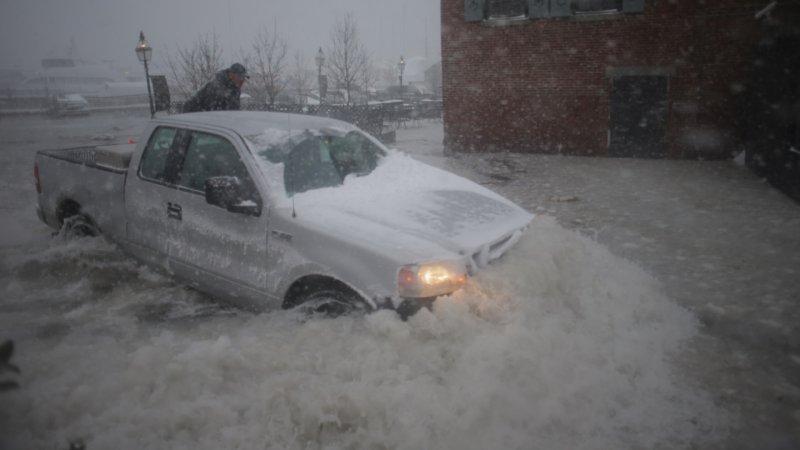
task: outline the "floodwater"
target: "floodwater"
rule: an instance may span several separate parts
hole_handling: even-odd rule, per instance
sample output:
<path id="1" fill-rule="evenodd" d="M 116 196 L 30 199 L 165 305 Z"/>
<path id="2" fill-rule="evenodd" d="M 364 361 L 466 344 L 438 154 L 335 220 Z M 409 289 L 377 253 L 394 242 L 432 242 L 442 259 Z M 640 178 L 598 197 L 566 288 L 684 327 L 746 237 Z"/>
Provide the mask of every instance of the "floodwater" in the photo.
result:
<path id="1" fill-rule="evenodd" d="M 103 142 L 125 142 L 142 128 L 147 118 L 109 115 L 61 121 L 34 117 L 0 119 L 0 185 L 3 189 L 0 250 L 0 339 L 14 339 L 17 348 L 13 360 L 23 373 L 0 375 L 18 381 L 20 389 L 0 393 L 0 448 L 66 448 L 71 441 L 82 440 L 88 449 L 115 448 L 278 448 L 410 448 L 578 448 L 718 448 L 741 418 L 718 404 L 702 382 L 680 362 L 692 350 L 701 326 L 697 315 L 666 294 L 667 289 L 635 262 L 616 256 L 596 240 L 564 227 L 546 211 L 535 219 L 529 231 L 507 256 L 472 279 L 466 289 L 403 322 L 391 311 L 334 319 L 304 318 L 286 310 L 255 314 L 231 308 L 136 263 L 103 237 L 64 242 L 36 219 L 32 169 L 34 150 Z"/>

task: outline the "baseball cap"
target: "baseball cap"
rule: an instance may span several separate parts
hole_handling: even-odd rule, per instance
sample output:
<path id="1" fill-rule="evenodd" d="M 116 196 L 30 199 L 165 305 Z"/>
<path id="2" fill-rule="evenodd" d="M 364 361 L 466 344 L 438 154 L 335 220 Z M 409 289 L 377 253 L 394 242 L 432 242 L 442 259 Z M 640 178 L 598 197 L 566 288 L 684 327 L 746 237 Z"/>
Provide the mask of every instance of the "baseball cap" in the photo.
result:
<path id="1" fill-rule="evenodd" d="M 239 63 L 235 63 L 230 66 L 229 70 L 233 73 L 235 73 L 247 79 L 249 79 L 246 68 L 241 64 Z"/>

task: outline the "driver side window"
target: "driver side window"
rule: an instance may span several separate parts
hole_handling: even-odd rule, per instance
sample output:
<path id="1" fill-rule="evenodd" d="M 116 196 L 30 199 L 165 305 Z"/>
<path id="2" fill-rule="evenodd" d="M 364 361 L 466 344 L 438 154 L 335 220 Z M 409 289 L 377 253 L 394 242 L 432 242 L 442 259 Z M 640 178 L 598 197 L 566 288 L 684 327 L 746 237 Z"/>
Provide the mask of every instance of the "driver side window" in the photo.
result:
<path id="1" fill-rule="evenodd" d="M 189 138 L 189 142 L 178 178 L 177 184 L 190 189 L 203 192 L 205 188 L 205 180 L 212 177 L 223 176 L 230 176 L 237 177 L 245 184 L 252 184 L 244 164 L 240 159 L 235 147 L 225 138 L 210 134 L 198 132 L 192 132 Z"/>

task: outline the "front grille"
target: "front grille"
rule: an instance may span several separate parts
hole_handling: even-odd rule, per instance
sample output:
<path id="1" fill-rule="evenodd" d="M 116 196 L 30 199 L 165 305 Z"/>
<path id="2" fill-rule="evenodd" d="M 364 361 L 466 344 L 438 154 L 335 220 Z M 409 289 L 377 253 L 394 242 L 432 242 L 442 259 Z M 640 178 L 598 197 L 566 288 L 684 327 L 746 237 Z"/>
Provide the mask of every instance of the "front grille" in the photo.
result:
<path id="1" fill-rule="evenodd" d="M 497 240 L 482 246 L 471 254 L 471 261 L 469 265 L 470 275 L 479 269 L 485 267 L 493 261 L 499 258 L 518 241 L 522 231 L 517 230 L 504 236 Z"/>

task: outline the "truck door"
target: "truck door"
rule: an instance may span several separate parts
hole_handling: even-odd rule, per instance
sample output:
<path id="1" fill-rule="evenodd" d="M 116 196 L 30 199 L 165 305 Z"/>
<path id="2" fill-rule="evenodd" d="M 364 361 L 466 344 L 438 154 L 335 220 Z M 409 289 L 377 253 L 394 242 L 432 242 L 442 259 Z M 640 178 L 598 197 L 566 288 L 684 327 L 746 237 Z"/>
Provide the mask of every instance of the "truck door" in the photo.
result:
<path id="1" fill-rule="evenodd" d="M 229 138 L 217 134 L 188 130 L 187 143 L 183 160 L 175 180 L 176 186 L 169 198 L 176 216 L 173 220 L 175 224 L 174 232 L 168 240 L 170 267 L 177 273 L 190 280 L 192 284 L 229 299 L 240 299 L 244 307 L 253 302 L 261 303 L 265 301 L 267 257 L 267 214 L 264 208 L 256 215 L 234 212 L 207 203 L 205 196 L 205 181 L 212 177 L 224 176 L 237 177 L 247 193 L 249 201 L 262 205 L 262 198 L 238 151 Z"/>
<path id="2" fill-rule="evenodd" d="M 168 244 L 169 237 L 175 232 L 169 229 L 174 226 L 171 218 L 169 193 L 172 189 L 168 188 L 170 175 L 168 168 L 170 162 L 175 159 L 174 155 L 180 152 L 181 140 L 178 129 L 174 127 L 157 127 L 152 134 L 139 161 L 132 161 L 136 166 L 135 174 L 129 172 L 125 186 L 126 242 L 127 250 L 151 264 L 162 265 L 167 264 Z"/>

